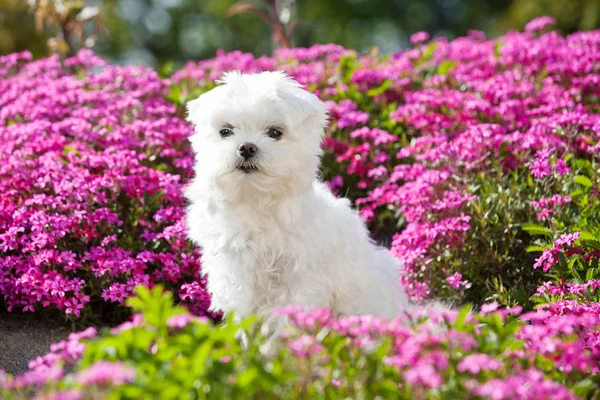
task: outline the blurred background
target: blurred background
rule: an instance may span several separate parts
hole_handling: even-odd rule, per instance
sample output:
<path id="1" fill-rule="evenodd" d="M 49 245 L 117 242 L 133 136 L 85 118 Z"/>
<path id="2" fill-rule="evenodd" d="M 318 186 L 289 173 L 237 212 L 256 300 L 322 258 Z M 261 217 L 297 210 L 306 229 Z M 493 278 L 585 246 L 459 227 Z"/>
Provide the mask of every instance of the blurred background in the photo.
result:
<path id="1" fill-rule="evenodd" d="M 216 49 L 248 51 L 258 55 L 269 54 L 278 46 L 309 46 L 316 43 L 335 43 L 363 52 L 374 46 L 387 53 L 408 47 L 410 34 L 419 31 L 427 31 L 433 36 L 457 37 L 472 29 L 485 31 L 489 37 L 502 34 L 511 29 L 521 30 L 528 21 L 537 16 L 548 15 L 555 18 L 562 33 L 599 28 L 600 24 L 600 0 L 276 0 L 235 1 L 226 0 L 0 0 L 0 55 L 28 49 L 38 58 L 53 52 L 67 53 L 82 47 L 91 47 L 98 54 L 117 64 L 144 64 L 158 69 L 168 61 L 178 65 L 187 61 L 214 57 Z"/>

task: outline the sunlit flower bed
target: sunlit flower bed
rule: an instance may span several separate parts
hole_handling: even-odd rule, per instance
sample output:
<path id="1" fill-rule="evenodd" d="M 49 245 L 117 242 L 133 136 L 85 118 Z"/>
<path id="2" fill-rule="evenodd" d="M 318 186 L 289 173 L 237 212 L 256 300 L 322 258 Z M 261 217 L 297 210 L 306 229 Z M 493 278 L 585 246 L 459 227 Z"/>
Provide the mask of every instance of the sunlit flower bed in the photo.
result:
<path id="1" fill-rule="evenodd" d="M 319 45 L 306 49 L 282 49 L 262 59 L 238 52 L 218 54 L 215 59 L 194 62 L 164 80 L 147 68 L 111 66 L 87 51 L 63 62 L 56 57 L 31 62 L 27 53 L 0 57 L 0 202 L 0 293 L 5 308 L 13 312 L 60 312 L 79 323 L 122 322 L 131 314 L 123 305 L 135 286 L 160 283 L 199 318 L 219 318 L 206 310 L 211 300 L 200 276 L 199 251 L 185 241 L 183 186 L 189 177 L 192 160 L 186 141 L 191 129 L 183 120 L 184 102 L 211 88 L 224 71 L 238 69 L 247 72 L 284 69 L 328 103 L 331 116 L 322 171 L 325 179 L 336 193 L 350 197 L 378 240 L 403 262 L 403 282 L 414 301 L 441 297 L 457 306 L 468 303 L 481 308 L 481 314 L 431 314 L 433 320 L 415 327 L 370 319 L 336 321 L 323 311 L 313 318 L 292 310 L 293 330 L 283 339 L 283 349 L 274 358 L 282 363 L 244 376 L 241 370 L 257 360 L 267 365 L 257 348 L 238 357 L 235 348 L 205 321 L 186 316 L 170 323 L 136 319 L 128 324 L 133 330 L 153 332 L 155 340 L 178 348 L 160 358 L 169 372 L 161 375 L 150 367 L 138 368 L 143 359 L 160 369 L 150 346 L 143 355 L 88 347 L 75 375 L 61 380 L 63 362 L 75 363 L 84 351 L 78 337 L 56 347 L 51 355 L 32 364 L 32 373 L 5 383 L 17 391 L 49 380 L 78 399 L 90 384 L 100 391 L 121 386 L 133 399 L 141 393 L 165 396 L 152 382 L 175 382 L 200 396 L 230 397 L 240 393 L 281 397 L 292 392 L 304 397 L 332 396 L 426 398 L 569 398 L 592 396 L 597 387 L 600 350 L 600 165 L 600 31 L 576 33 L 565 37 L 553 31 L 551 18 L 533 20 L 524 30 L 489 40 L 479 31 L 450 42 L 421 33 L 412 36 L 413 48 L 393 55 L 360 54 L 334 45 Z M 193 335 L 182 359 L 203 358 L 203 340 L 222 343 L 224 350 L 184 384 L 179 374 L 179 335 Z M 119 362 L 120 378 L 105 376 L 106 362 Z M 128 340 L 125 332 L 106 333 L 100 343 Z M 254 382 L 260 377 L 267 382 L 281 382 L 277 393 Z M 308 361 L 291 365 L 289 357 Z M 204 379 L 214 384 L 206 390 Z"/>

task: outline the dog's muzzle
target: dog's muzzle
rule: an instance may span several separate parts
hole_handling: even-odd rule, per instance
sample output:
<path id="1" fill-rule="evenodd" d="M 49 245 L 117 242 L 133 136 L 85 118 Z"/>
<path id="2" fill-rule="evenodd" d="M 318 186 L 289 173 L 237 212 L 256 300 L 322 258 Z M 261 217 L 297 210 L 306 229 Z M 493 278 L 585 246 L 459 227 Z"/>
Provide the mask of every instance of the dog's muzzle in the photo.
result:
<path id="1" fill-rule="evenodd" d="M 258 148 L 252 143 L 246 142 L 242 142 L 239 146 L 237 150 L 237 155 L 245 160 L 247 160 L 254 156 L 258 151 Z"/>
<path id="2" fill-rule="evenodd" d="M 239 159 L 239 161 L 236 166 L 237 169 L 245 173 L 249 173 L 258 171 L 255 161 L 255 156 L 258 151 L 257 145 L 248 142 L 244 142 L 239 145 L 236 153 Z"/>

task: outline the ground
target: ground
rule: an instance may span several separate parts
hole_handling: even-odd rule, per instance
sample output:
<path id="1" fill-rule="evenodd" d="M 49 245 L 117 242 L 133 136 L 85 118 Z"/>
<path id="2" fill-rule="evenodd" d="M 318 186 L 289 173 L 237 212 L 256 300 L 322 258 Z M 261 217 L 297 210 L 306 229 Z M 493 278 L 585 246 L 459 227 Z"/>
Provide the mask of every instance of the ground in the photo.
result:
<path id="1" fill-rule="evenodd" d="M 41 319 L 37 316 L 32 314 L 9 314 L 0 312 L 0 370 L 3 369 L 7 372 L 13 374 L 27 370 L 28 362 L 39 356 L 46 354 L 50 351 L 50 344 L 58 342 L 67 338 L 69 331 L 65 328 Z"/>

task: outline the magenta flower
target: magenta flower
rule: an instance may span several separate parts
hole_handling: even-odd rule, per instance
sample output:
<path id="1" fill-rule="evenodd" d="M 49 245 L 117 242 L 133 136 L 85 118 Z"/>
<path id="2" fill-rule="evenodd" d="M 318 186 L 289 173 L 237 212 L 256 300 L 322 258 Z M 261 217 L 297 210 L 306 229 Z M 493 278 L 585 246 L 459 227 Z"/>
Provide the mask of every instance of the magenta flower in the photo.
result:
<path id="1" fill-rule="evenodd" d="M 457 272 L 454 274 L 446 278 L 446 282 L 454 289 L 456 290 L 460 288 L 460 287 L 464 287 L 468 285 L 470 281 L 466 280 L 461 280 L 463 276 L 462 275 L 461 273 Z"/>
<path id="2" fill-rule="evenodd" d="M 559 159 L 552 167 L 560 177 L 570 173 L 571 170 L 568 167 L 565 161 L 561 159 Z"/>
<path id="3" fill-rule="evenodd" d="M 179 328 L 179 329 L 183 328 L 192 322 L 205 323 L 209 320 L 205 317 L 198 317 L 188 314 L 179 314 L 169 318 L 167 322 L 167 326 L 173 328 Z"/>
<path id="4" fill-rule="evenodd" d="M 424 386 L 428 388 L 437 388 L 441 386 L 443 382 L 441 377 L 432 365 L 424 364 L 419 364 L 410 369 L 404 373 L 404 379 L 412 385 L 420 386 Z"/>
<path id="5" fill-rule="evenodd" d="M 531 369 L 516 374 L 504 379 L 492 379 L 480 385 L 477 385 L 473 391 L 477 395 L 495 400 L 522 399 L 548 399 L 573 400 L 578 398 L 570 392 L 568 388 L 558 383 L 544 379 L 543 374 L 539 371 Z"/>
<path id="6" fill-rule="evenodd" d="M 421 31 L 415 33 L 410 36 L 410 42 L 412 45 L 416 45 L 421 44 L 425 42 L 429 39 L 429 34 L 426 32 Z"/>
<path id="7" fill-rule="evenodd" d="M 555 247 L 560 248 L 571 246 L 573 244 L 578 240 L 580 236 L 580 232 L 576 232 L 568 234 L 563 234 L 557 239 L 554 242 Z"/>
<path id="8" fill-rule="evenodd" d="M 132 316 L 131 321 L 127 321 L 115 327 L 110 330 L 110 333 L 114 335 L 129 329 L 139 326 L 143 325 L 144 321 L 142 315 L 138 313 L 137 313 Z"/>
<path id="9" fill-rule="evenodd" d="M 335 193 L 339 193 L 339 191 L 343 186 L 343 177 L 339 175 L 337 175 L 330 180 L 326 182 L 330 189 Z"/>
<path id="10" fill-rule="evenodd" d="M 318 354 L 323 350 L 322 344 L 318 343 L 314 336 L 310 335 L 304 335 L 289 342 L 289 348 L 296 357 L 303 358 Z"/>
<path id="11" fill-rule="evenodd" d="M 552 17 L 546 16 L 541 16 L 543 17 L 538 17 L 527 23 L 525 27 L 525 31 L 530 33 L 533 32 L 540 31 L 544 29 L 549 26 L 556 24 L 556 20 Z"/>
<path id="12" fill-rule="evenodd" d="M 542 156 L 538 156 L 535 160 L 530 166 L 531 174 L 537 179 L 541 179 L 551 175 L 550 165 L 548 159 Z"/>
<path id="13" fill-rule="evenodd" d="M 553 213 L 553 211 L 554 210 L 545 208 L 540 211 L 536 213 L 537 220 L 539 221 L 550 220 L 551 217 Z"/>
<path id="14" fill-rule="evenodd" d="M 136 373 L 134 369 L 126 366 L 122 363 L 118 362 L 98 361 L 76 375 L 75 380 L 78 384 L 86 386 L 97 385 L 121 385 L 132 381 L 135 379 Z"/>
<path id="15" fill-rule="evenodd" d="M 459 363 L 457 367 L 457 371 L 462 372 L 468 372 L 474 375 L 478 374 L 482 371 L 492 371 L 501 369 L 503 366 L 502 362 L 488 355 L 484 354 L 472 354 L 463 358 Z"/>
<path id="16" fill-rule="evenodd" d="M 483 304 L 481 307 L 480 312 L 481 314 L 485 315 L 495 311 L 498 309 L 499 305 L 497 301 L 493 301 L 495 302 Z"/>

